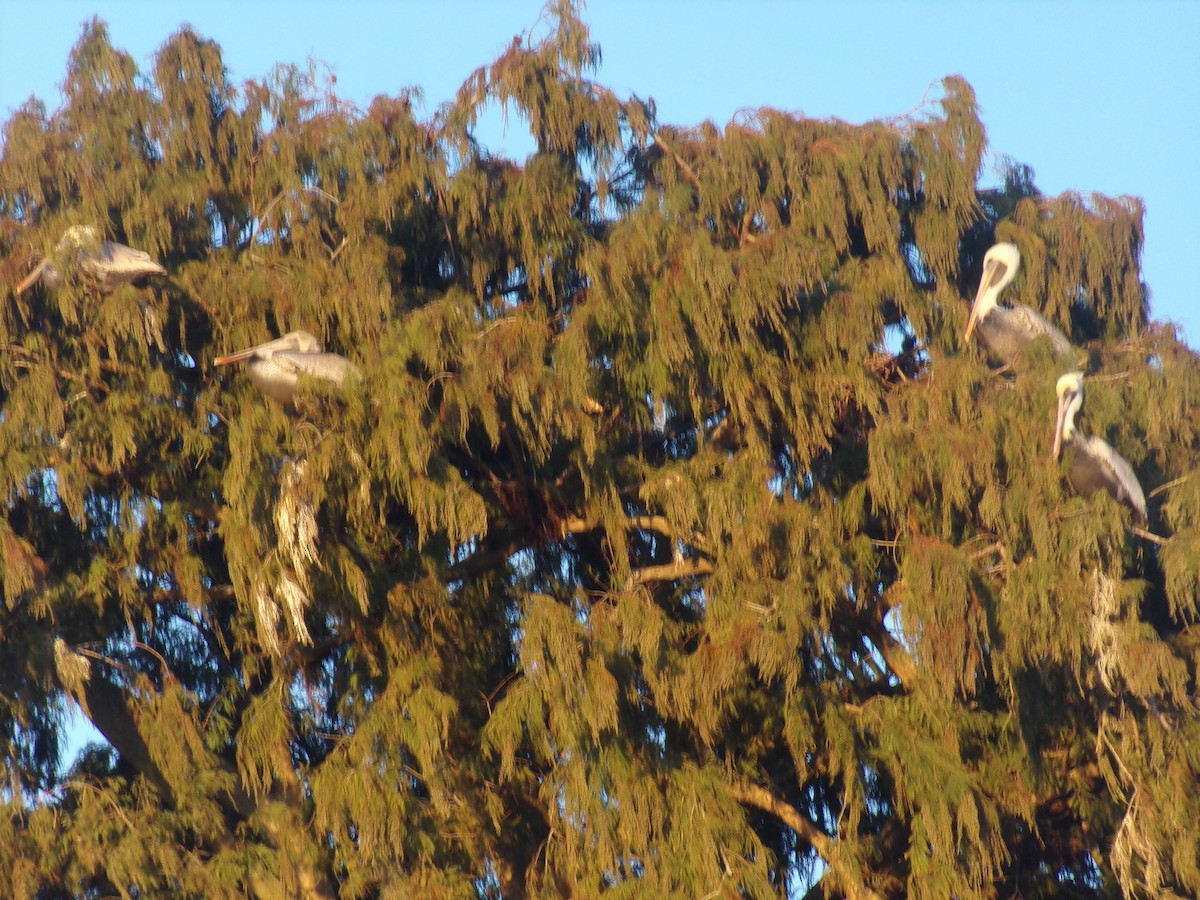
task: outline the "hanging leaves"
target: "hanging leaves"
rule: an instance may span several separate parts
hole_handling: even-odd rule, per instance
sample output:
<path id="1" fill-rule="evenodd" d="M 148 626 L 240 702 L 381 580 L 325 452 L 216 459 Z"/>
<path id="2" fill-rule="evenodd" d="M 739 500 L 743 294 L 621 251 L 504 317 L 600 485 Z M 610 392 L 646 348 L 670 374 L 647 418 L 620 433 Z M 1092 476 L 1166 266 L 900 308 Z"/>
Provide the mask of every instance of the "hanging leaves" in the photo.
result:
<path id="1" fill-rule="evenodd" d="M 30 103 L 7 121 L 0 165 L 0 403 L 0 590 L 0 748 L 9 778 L 0 859 L 18 892 L 349 897 L 575 895 L 611 889 L 663 896 L 788 895 L 807 888 L 851 897 L 1199 892 L 1195 622 L 1200 368 L 1170 327 L 1151 322 L 1140 271 L 1142 207 L 1135 199 L 1038 194 L 1029 169 L 1013 163 L 998 189 L 977 185 L 987 137 L 969 84 L 947 77 L 938 99 L 896 119 L 853 125 L 757 109 L 724 126 L 661 123 L 652 101 L 622 100 L 595 78 L 601 57 L 574 4 L 562 1 L 427 119 L 412 89 L 356 110 L 318 69 L 280 66 L 260 81 L 231 83 L 217 45 L 187 29 L 169 38 L 144 74 L 93 20 L 70 56 L 61 110 Z M 962 336 L 986 249 L 997 240 L 1019 245 L 1022 267 L 1002 300 L 1032 306 L 1072 338 L 1088 389 L 1076 426 L 1109 442 L 1133 467 L 1151 500 L 1147 532 L 1104 492 L 1076 497 L 1051 453 L 1059 361 L 1036 346 L 1018 368 L 997 370 Z M 362 372 L 339 386 L 304 376 L 286 407 L 215 358 L 301 328 Z M 168 270 L 145 283 L 104 284 L 59 246 L 78 227 L 145 252 Z M 530 128 L 537 150 L 522 162 L 490 156 L 472 130 L 489 104 Z M 90 720 L 106 742 L 64 761 L 65 708 Z M 15 292 L 43 258 L 63 276 Z"/>

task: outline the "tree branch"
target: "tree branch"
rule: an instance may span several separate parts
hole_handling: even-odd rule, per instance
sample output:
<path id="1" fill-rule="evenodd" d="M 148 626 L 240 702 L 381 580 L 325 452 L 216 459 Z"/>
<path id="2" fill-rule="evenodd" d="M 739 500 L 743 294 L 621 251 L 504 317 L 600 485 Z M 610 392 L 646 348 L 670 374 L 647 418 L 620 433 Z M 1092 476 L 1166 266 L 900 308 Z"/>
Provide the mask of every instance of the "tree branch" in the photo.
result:
<path id="1" fill-rule="evenodd" d="M 515 553 L 539 545 L 537 540 L 524 541 L 511 534 L 500 533 L 489 533 L 489 539 L 495 537 L 495 541 L 488 540 L 490 546 L 481 548 L 469 556 L 451 565 L 442 580 L 446 582 L 459 581 L 479 574 L 503 563 Z"/>
<path id="2" fill-rule="evenodd" d="M 84 682 L 80 699 L 83 710 L 93 725 L 117 751 L 121 757 L 152 785 L 169 808 L 174 808 L 175 798 L 168 782 L 152 759 L 147 745 L 140 732 L 137 722 L 126 704 L 124 692 L 96 672 Z"/>
<path id="3" fill-rule="evenodd" d="M 672 581 L 684 577 L 709 574 L 715 571 L 715 566 L 707 560 L 699 558 L 688 558 L 674 561 L 668 564 L 648 566 L 636 569 L 631 572 L 627 587 L 631 588 L 637 585 L 657 581 Z"/>
<path id="4" fill-rule="evenodd" d="M 653 531 L 671 540 L 682 540 L 704 552 L 704 537 L 696 532 L 685 538 L 674 530 L 666 517 L 661 515 L 631 515 L 626 520 L 626 527 L 631 530 Z M 573 516 L 568 518 L 562 523 L 563 534 L 587 533 L 600 527 L 600 523 Z"/>
<path id="5" fill-rule="evenodd" d="M 732 798 L 744 804 L 755 807 L 776 817 L 810 845 L 822 858 L 836 877 L 840 886 L 852 900 L 882 900 L 881 895 L 872 890 L 864 884 L 860 872 L 855 871 L 847 865 L 839 848 L 839 842 L 822 831 L 798 810 L 762 787 L 754 784 L 727 784 L 727 791 Z"/>
<path id="6" fill-rule="evenodd" d="M 1173 538 L 1164 538 L 1138 526 L 1131 525 L 1130 529 L 1133 534 L 1144 539 L 1152 542 L 1159 546 L 1164 546 L 1172 542 Z"/>
<path id="7" fill-rule="evenodd" d="M 1147 493 L 1147 498 L 1151 499 L 1175 487 L 1188 481 L 1192 477 L 1190 474 L 1172 480 L 1156 487 Z"/>
<path id="8" fill-rule="evenodd" d="M 654 134 L 654 141 L 670 154 L 678 166 L 686 181 L 690 184 L 699 192 L 701 188 L 700 181 L 693 170 L 664 138 L 660 130 Z"/>

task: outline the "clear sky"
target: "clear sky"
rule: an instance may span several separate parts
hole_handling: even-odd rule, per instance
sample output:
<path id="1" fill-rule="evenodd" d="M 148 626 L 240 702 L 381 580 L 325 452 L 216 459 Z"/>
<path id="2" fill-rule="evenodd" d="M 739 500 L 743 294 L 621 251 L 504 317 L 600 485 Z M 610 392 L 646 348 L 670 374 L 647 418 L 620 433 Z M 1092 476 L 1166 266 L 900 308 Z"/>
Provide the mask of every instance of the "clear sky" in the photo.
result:
<path id="1" fill-rule="evenodd" d="M 1066 190 L 1137 195 L 1147 202 L 1144 272 L 1152 293 L 1152 315 L 1180 323 L 1193 346 L 1200 346 L 1200 294 L 1193 273 L 1200 247 L 1200 3 L 1189 0 L 949 2 L 808 2 L 781 0 L 593 0 L 584 13 L 604 54 L 598 79 L 621 94 L 655 98 L 661 122 L 688 125 L 707 118 L 724 125 L 738 109 L 763 105 L 854 122 L 903 113 L 918 103 L 931 83 L 948 74 L 963 74 L 976 89 L 994 160 L 1004 154 L 1035 168 L 1038 186 L 1049 195 Z M 147 70 L 154 51 L 184 22 L 219 43 L 234 80 L 263 77 L 276 62 L 323 61 L 336 75 L 339 95 L 366 105 L 374 95 L 420 85 L 429 113 L 450 96 L 471 70 L 490 61 L 539 19 L 542 0 L 444 0 L 425 3 L 373 0 L 275 2 L 100 0 L 0 0 L 0 116 L 5 118 L 31 94 L 56 107 L 68 51 L 92 14 L 108 21 L 112 40 Z M 485 145 L 523 155 L 528 144 L 501 134 L 498 117 L 480 132 Z"/>

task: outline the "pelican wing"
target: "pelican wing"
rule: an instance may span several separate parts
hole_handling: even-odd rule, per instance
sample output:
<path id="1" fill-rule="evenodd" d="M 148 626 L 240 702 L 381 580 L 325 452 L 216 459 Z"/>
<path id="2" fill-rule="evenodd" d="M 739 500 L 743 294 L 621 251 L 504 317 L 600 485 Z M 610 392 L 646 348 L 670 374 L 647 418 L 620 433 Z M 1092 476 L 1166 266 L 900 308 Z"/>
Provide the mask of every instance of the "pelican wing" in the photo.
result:
<path id="1" fill-rule="evenodd" d="M 1089 494 L 1100 488 L 1104 489 L 1119 502 L 1128 504 L 1144 521 L 1147 517 L 1147 505 L 1143 490 L 1137 477 L 1129 463 L 1104 440 L 1094 435 L 1085 436 L 1076 434 L 1073 440 L 1078 452 L 1076 467 L 1072 472 L 1072 482 L 1080 493 Z"/>
<path id="2" fill-rule="evenodd" d="M 88 253 L 83 264 L 85 269 L 91 274 L 110 284 L 130 282 L 149 275 L 165 274 L 166 270 L 145 252 L 115 242 L 105 241 L 92 253 Z"/>
<path id="3" fill-rule="evenodd" d="M 1009 363 L 1013 363 L 1039 338 L 1048 337 L 1056 355 L 1065 356 L 1071 354 L 1071 343 L 1060 330 L 1035 311 L 1024 305 L 1019 305 L 1012 308 L 996 307 L 978 322 L 977 330 L 993 354 Z"/>
<path id="4" fill-rule="evenodd" d="M 1071 351 L 1071 345 L 1069 340 L 1060 329 L 1055 326 L 1039 313 L 1027 306 L 1019 304 L 1012 308 L 1010 315 L 1012 319 L 1024 334 L 1028 336 L 1027 343 L 1031 343 L 1039 338 L 1044 336 L 1049 338 L 1056 355 L 1068 355 Z"/>
<path id="5" fill-rule="evenodd" d="M 283 371 L 297 376 L 306 375 L 341 386 L 348 375 L 356 375 L 360 372 L 355 365 L 340 355 L 333 353 L 309 353 L 294 351 L 281 351 L 273 354 L 271 360 Z"/>

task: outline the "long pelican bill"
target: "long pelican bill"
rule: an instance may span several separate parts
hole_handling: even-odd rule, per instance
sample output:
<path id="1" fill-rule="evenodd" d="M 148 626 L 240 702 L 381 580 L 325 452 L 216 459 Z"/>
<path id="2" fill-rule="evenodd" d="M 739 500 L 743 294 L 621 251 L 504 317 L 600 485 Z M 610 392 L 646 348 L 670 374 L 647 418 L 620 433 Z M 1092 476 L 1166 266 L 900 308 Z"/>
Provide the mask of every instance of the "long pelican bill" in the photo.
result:
<path id="1" fill-rule="evenodd" d="M 1004 267 L 989 261 L 985 267 L 970 313 L 964 336 L 964 341 L 969 341 L 978 322 L 980 317 L 981 302 L 985 295 L 993 286 L 1004 271 Z"/>
<path id="2" fill-rule="evenodd" d="M 297 345 L 293 336 L 289 334 L 279 338 L 259 344 L 223 357 L 218 358 L 214 361 L 214 365 L 224 365 L 250 359 L 257 356 L 268 357 L 276 351 L 295 349 Z"/>
<path id="3" fill-rule="evenodd" d="M 48 264 L 48 260 L 42 259 L 27 277 L 16 287 L 15 292 L 18 296 L 35 284 L 42 275 Z"/>
<path id="4" fill-rule="evenodd" d="M 1053 449 L 1053 459 L 1058 460 L 1061 454 L 1063 434 L 1067 412 L 1070 402 L 1067 397 L 1067 393 L 1059 394 L 1058 401 Z"/>
<path id="5" fill-rule="evenodd" d="M 287 351 L 298 352 L 302 354 L 320 354 L 323 349 L 321 342 L 313 335 L 307 331 L 297 330 L 288 333 L 280 337 L 216 359 L 213 365 L 224 365 L 254 358 L 270 359 L 274 354 Z"/>
<path id="6" fill-rule="evenodd" d="M 214 365 L 218 366 L 225 365 L 245 360 L 254 356 L 259 348 L 255 347 L 214 359 Z"/>

